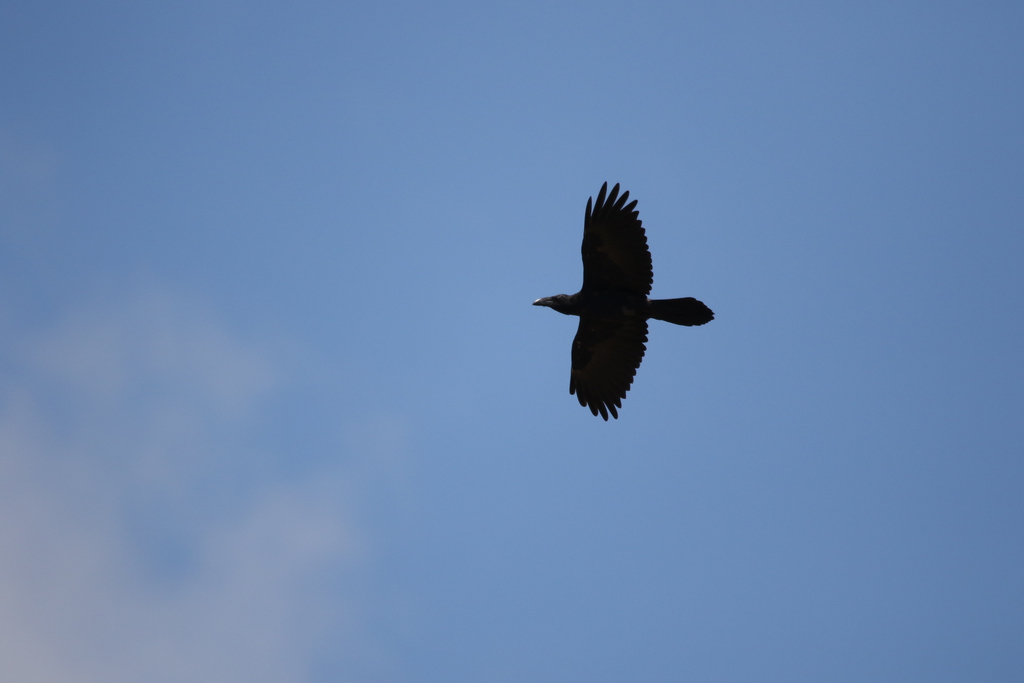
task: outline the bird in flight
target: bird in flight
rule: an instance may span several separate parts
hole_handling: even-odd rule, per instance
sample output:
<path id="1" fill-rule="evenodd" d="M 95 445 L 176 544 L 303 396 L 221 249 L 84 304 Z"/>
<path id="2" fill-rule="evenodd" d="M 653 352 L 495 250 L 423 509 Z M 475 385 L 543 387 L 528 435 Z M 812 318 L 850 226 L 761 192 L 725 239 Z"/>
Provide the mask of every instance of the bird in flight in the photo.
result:
<path id="1" fill-rule="evenodd" d="M 578 293 L 570 295 L 563 294 L 537 299 L 532 305 L 549 307 L 561 313 L 580 317 L 579 327 L 573 342 L 569 392 L 577 396 L 579 403 L 607 421 L 609 413 L 615 419 L 645 353 L 647 338 L 647 320 L 651 318 L 685 326 L 700 326 L 714 319 L 713 312 L 703 303 L 691 297 L 661 300 L 648 298 L 653 282 L 652 261 L 635 200 L 627 204 L 629 192 L 618 195 L 619 183 L 608 194 L 606 181 L 595 199 L 587 199 L 582 247 L 583 285 Z"/>

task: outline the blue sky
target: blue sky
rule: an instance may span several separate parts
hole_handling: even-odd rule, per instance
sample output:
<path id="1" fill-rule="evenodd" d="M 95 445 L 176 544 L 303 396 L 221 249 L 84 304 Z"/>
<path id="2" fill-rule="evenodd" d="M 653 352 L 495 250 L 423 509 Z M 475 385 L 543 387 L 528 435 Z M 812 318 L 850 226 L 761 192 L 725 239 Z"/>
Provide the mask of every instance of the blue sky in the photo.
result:
<path id="1" fill-rule="evenodd" d="M 7 3 L 0 7 L 0 666 L 11 681 L 437 681 L 1015 681 L 1024 676 L 1024 202 L 1024 10 L 1010 3 L 242 3 Z M 596 420 L 567 393 L 573 320 L 529 305 L 534 298 L 579 289 L 583 207 L 606 179 L 631 191 L 648 232 L 658 297 L 698 296 L 716 311 L 716 321 L 695 330 L 653 323 L 646 357 L 617 422 Z"/>

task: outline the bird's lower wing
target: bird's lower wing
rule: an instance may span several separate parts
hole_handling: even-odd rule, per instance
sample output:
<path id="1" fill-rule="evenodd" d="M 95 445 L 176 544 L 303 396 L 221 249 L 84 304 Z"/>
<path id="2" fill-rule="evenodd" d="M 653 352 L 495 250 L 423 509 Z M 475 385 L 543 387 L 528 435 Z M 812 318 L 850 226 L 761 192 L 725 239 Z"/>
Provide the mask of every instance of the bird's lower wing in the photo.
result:
<path id="1" fill-rule="evenodd" d="M 609 413 L 615 418 L 645 353 L 647 337 L 647 323 L 644 319 L 611 321 L 582 316 L 572 349 L 572 365 L 570 381 L 570 393 L 576 395 L 581 405 L 588 407 L 595 416 L 599 414 L 607 421 Z"/>

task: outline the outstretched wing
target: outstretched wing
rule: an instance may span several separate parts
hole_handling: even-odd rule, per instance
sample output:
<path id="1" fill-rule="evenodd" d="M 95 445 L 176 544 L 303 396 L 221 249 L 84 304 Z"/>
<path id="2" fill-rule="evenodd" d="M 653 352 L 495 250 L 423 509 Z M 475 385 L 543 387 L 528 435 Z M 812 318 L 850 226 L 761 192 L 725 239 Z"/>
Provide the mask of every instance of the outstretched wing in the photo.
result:
<path id="1" fill-rule="evenodd" d="M 609 412 L 615 418 L 645 353 L 647 337 L 647 322 L 642 319 L 630 319 L 613 321 L 582 315 L 572 349 L 572 365 L 570 381 L 570 393 L 576 395 L 581 405 L 589 407 L 594 416 L 600 414 L 607 422 Z"/>
<path id="2" fill-rule="evenodd" d="M 625 291 L 646 297 L 650 292 L 653 280 L 652 261 L 642 223 L 635 208 L 637 200 L 626 204 L 629 195 L 628 191 L 618 197 L 619 185 L 615 185 L 606 199 L 607 181 L 602 187 L 592 207 L 590 198 L 587 204 L 582 252 L 584 270 L 583 291 Z"/>

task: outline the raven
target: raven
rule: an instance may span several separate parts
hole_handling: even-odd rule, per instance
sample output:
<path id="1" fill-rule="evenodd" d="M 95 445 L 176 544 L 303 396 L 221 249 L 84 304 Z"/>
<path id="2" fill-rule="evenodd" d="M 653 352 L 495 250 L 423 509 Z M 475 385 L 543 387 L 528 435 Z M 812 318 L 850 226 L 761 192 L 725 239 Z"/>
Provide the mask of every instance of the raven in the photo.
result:
<path id="1" fill-rule="evenodd" d="M 607 186 L 605 181 L 594 203 L 589 197 L 586 209 L 582 247 L 583 285 L 578 293 L 570 295 L 563 294 L 537 299 L 532 305 L 549 307 L 561 313 L 580 317 L 579 327 L 572 346 L 572 362 L 569 391 L 577 396 L 579 403 L 607 421 L 609 412 L 615 419 L 645 353 L 647 337 L 647 320 L 652 318 L 686 326 L 701 326 L 714 318 L 713 312 L 703 303 L 691 297 L 665 300 L 648 299 L 653 280 L 652 261 L 635 200 L 627 204 L 628 191 L 618 197 L 619 183 L 606 196 Z"/>

